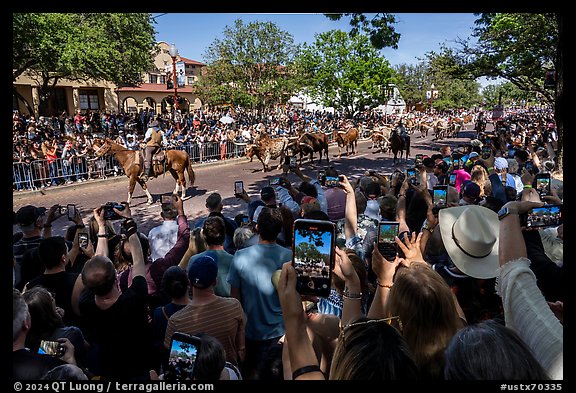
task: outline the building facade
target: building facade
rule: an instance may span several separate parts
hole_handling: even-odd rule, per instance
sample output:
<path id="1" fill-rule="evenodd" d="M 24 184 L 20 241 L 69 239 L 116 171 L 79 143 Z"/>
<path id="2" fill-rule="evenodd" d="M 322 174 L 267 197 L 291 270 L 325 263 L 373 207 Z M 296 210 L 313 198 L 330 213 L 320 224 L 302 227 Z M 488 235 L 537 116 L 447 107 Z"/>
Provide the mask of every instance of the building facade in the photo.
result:
<path id="1" fill-rule="evenodd" d="M 159 51 L 154 60 L 154 68 L 143 74 L 143 84 L 136 87 L 119 87 L 110 82 L 95 81 L 83 82 L 64 80 L 60 80 L 54 88 L 54 92 L 47 102 L 45 113 L 39 113 L 39 87 L 36 81 L 25 74 L 20 76 L 13 84 L 13 109 L 25 115 L 40 116 L 57 116 L 63 113 L 74 114 L 79 108 L 83 114 L 87 111 L 101 111 L 110 113 L 131 112 L 139 112 L 144 109 L 153 109 L 156 113 L 169 112 L 173 109 L 175 93 L 180 97 L 178 109 L 183 113 L 202 107 L 202 103 L 193 93 L 192 85 L 197 81 L 200 71 L 206 64 L 179 56 L 176 57 L 176 62 L 180 62 L 184 65 L 181 77 L 182 87 L 178 86 L 176 90 L 167 88 L 167 78 L 174 78 L 170 71 L 173 61 L 168 51 L 169 44 L 162 41 L 157 43 Z"/>

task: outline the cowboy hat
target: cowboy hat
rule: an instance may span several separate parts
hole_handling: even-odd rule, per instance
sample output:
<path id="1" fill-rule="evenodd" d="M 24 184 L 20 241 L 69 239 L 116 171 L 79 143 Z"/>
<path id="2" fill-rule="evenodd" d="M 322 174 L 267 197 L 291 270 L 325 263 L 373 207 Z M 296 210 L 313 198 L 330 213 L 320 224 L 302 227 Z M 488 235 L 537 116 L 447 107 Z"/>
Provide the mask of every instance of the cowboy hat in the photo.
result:
<path id="1" fill-rule="evenodd" d="M 496 277 L 499 266 L 498 252 L 499 242 L 498 236 L 499 230 L 499 224 L 498 215 L 490 209 L 476 205 L 467 205 L 442 209 L 439 212 L 439 225 L 443 242 L 447 252 L 455 266 L 466 275 L 480 279 L 487 279 Z"/>

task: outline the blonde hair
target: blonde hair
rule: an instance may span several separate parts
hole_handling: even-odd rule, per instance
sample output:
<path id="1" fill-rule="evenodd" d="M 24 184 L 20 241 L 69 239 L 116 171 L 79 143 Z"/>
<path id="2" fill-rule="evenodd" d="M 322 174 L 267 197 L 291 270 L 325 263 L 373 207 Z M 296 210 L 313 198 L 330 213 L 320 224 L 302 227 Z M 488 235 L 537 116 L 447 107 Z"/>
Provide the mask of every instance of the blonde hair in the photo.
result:
<path id="1" fill-rule="evenodd" d="M 400 321 L 402 334 L 414 356 L 415 361 L 423 374 L 436 379 L 440 377 L 444 361 L 444 351 L 454 334 L 463 326 L 457 311 L 456 301 L 451 289 L 443 278 L 426 263 L 413 263 L 408 267 L 402 265 L 398 268 L 394 280 L 394 285 L 390 291 L 387 306 L 388 316 L 398 316 Z"/>
<path id="2" fill-rule="evenodd" d="M 484 189 L 486 182 L 489 182 L 489 177 L 487 171 L 480 165 L 476 165 L 472 167 L 470 174 L 471 178 L 469 179 L 480 187 L 480 197 L 482 198 L 486 196 Z"/>

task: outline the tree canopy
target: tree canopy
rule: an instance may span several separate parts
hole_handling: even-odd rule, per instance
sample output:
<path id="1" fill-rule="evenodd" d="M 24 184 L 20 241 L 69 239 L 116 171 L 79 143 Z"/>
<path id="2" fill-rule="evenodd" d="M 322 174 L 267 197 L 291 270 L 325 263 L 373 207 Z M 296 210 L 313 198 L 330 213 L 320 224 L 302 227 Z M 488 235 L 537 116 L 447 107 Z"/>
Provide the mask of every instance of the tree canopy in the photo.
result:
<path id="1" fill-rule="evenodd" d="M 293 61 L 298 51 L 298 46 L 294 44 L 294 40 L 291 34 L 282 30 L 272 22 L 253 22 L 246 24 L 241 20 L 236 20 L 233 27 L 225 26 L 222 39 L 216 39 L 208 48 L 205 55 L 208 65 L 196 87 L 197 94 L 204 100 L 212 104 L 221 104 L 228 103 L 256 108 L 268 107 L 278 102 L 286 101 L 298 89 L 297 74 L 293 67 Z"/>
<path id="2" fill-rule="evenodd" d="M 374 107 L 384 102 L 384 93 L 382 86 L 396 82 L 395 73 L 388 63 L 370 43 L 367 37 L 363 35 L 358 35 L 351 37 L 345 32 L 337 30 L 327 32 L 315 35 L 315 42 L 310 45 L 304 45 L 301 53 L 297 60 L 298 65 L 305 78 L 305 88 L 312 98 L 321 102 L 325 106 L 329 107 L 342 108 L 350 115 L 367 106 Z"/>

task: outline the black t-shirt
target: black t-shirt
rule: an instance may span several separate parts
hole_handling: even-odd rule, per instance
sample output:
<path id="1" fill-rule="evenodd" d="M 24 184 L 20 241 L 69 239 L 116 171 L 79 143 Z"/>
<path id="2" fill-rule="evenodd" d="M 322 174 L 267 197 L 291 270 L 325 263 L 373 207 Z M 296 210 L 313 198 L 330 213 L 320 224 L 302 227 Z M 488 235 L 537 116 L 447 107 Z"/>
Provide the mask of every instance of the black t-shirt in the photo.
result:
<path id="1" fill-rule="evenodd" d="M 127 291 L 123 292 L 112 306 L 105 310 L 100 309 L 96 304 L 94 295 L 88 290 L 84 291 L 80 300 L 80 311 L 86 323 L 85 335 L 90 344 L 97 348 L 97 358 L 95 374 L 111 379 L 149 379 L 149 371 L 153 365 L 154 357 L 150 356 L 153 352 L 151 331 L 147 301 L 148 289 L 145 277 L 136 275 Z"/>
<path id="2" fill-rule="evenodd" d="M 33 279 L 27 284 L 27 288 L 29 289 L 36 286 L 41 286 L 47 289 L 51 292 L 55 294 L 56 305 L 64 309 L 65 313 L 63 320 L 65 325 L 74 326 L 78 326 L 80 321 L 79 317 L 75 315 L 72 309 L 71 299 L 74 286 L 78 277 L 78 273 L 69 273 L 64 271 L 59 273 L 49 274 L 43 274 Z"/>
<path id="3" fill-rule="evenodd" d="M 25 348 L 13 352 L 13 380 L 38 380 L 42 378 L 42 376 L 55 367 L 65 364 L 67 363 L 54 356 L 37 354 Z"/>

